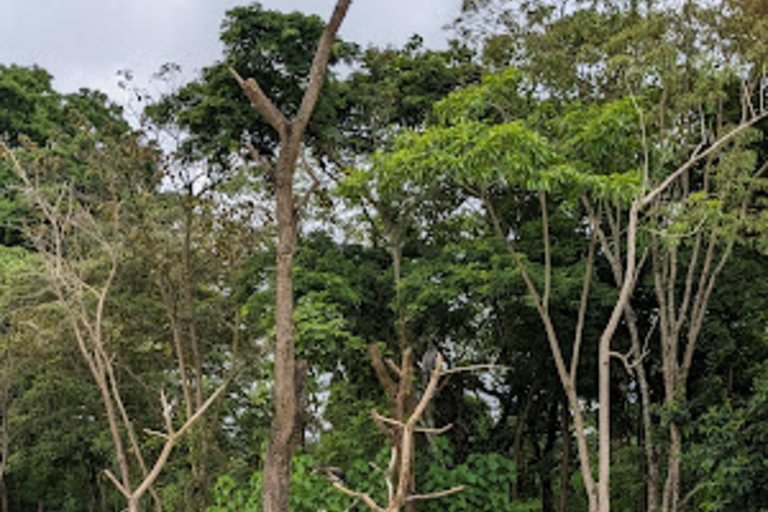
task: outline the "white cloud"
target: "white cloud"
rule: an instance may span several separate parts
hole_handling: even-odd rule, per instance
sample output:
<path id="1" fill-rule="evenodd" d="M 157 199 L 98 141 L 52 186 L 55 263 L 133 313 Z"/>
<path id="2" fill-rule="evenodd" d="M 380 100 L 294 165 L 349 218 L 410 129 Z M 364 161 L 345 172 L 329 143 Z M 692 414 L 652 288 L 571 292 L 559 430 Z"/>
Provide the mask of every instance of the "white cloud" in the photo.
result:
<path id="1" fill-rule="evenodd" d="M 129 68 L 135 72 L 138 83 L 146 83 L 153 72 L 166 62 L 178 62 L 190 78 L 193 71 L 214 61 L 220 54 L 219 27 L 227 9 L 245 3 L 231 0 L 0 0 L 0 64 L 40 65 L 53 73 L 56 88 L 70 92 L 81 87 L 98 88 L 119 99 L 116 70 Z M 363 44 L 385 45 L 390 44 L 401 45 L 414 33 L 421 33 L 429 46 L 445 46 L 445 35 L 440 29 L 458 13 L 460 0 L 355 0 L 340 33 L 345 39 Z M 327 19 L 333 7 L 335 0 L 263 0 L 261 4 L 270 9 L 315 13 Z"/>

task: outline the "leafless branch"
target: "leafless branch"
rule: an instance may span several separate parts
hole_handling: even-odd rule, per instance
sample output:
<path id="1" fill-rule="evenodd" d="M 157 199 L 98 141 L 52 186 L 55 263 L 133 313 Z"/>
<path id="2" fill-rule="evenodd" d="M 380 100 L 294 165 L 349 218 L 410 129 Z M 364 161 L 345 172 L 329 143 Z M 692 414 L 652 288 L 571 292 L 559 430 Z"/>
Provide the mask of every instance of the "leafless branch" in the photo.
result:
<path id="1" fill-rule="evenodd" d="M 252 105 L 281 136 L 285 136 L 289 122 L 282 113 L 269 98 L 253 78 L 244 79 L 231 67 L 230 72 L 242 89 L 250 101 Z"/>
<path id="2" fill-rule="evenodd" d="M 360 492 L 354 491 L 346 487 L 339 482 L 335 482 L 331 485 L 337 489 L 347 495 L 361 500 L 365 503 L 368 507 L 377 512 L 387 512 L 373 500 L 369 494 Z"/>
<path id="3" fill-rule="evenodd" d="M 109 469 L 105 469 L 104 472 L 107 477 L 115 486 L 126 498 L 130 498 L 130 494 L 115 476 Z"/>
<path id="4" fill-rule="evenodd" d="M 671 174 L 659 185 L 639 200 L 638 205 L 639 209 L 643 209 L 649 205 L 674 182 L 688 170 L 705 157 L 713 153 L 737 135 L 761 120 L 768 116 L 768 112 L 762 112 L 741 123 L 726 134 L 720 137 L 704 151 L 697 151 L 690 157 L 688 161 L 679 167 Z"/>
<path id="5" fill-rule="evenodd" d="M 505 365 L 491 364 L 479 364 L 475 365 L 471 365 L 447 369 L 440 370 L 440 377 L 458 373 L 479 371 L 484 370 L 493 370 L 495 369 L 508 370 L 512 369 L 510 367 Z"/>
<path id="6" fill-rule="evenodd" d="M 460 485 L 446 490 L 423 494 L 417 494 L 409 496 L 406 501 L 410 502 L 414 501 L 427 500 L 435 499 L 451 495 L 461 492 L 466 489 L 466 485 Z"/>
<path id="7" fill-rule="evenodd" d="M 308 123 L 317 103 L 324 80 L 327 73 L 328 63 L 336 36 L 341 24 L 353 0 L 338 0 L 331 17 L 325 28 L 317 47 L 309 73 L 309 82 L 294 122 L 296 132 L 295 136 L 301 137 Z"/>

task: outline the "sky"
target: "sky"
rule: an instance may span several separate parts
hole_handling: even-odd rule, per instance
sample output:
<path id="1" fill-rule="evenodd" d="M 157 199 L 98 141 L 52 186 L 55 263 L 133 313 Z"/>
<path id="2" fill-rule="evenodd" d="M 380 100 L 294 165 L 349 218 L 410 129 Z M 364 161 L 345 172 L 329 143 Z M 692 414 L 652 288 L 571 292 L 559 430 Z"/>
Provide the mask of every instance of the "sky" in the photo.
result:
<path id="1" fill-rule="evenodd" d="M 102 90 L 119 102 L 125 101 L 125 94 L 117 85 L 117 70 L 127 69 L 133 71 L 137 85 L 149 84 L 150 77 L 163 63 L 172 62 L 182 65 L 183 79 L 193 78 L 195 71 L 220 57 L 219 30 L 225 11 L 234 6 L 247 4 L 251 0 L 0 0 L 0 64 L 40 65 L 54 75 L 54 87 L 61 92 L 71 92 L 83 87 Z M 420 33 L 430 47 L 444 47 L 446 35 L 442 27 L 453 19 L 459 11 L 460 0 L 354 0 L 340 33 L 345 39 L 365 45 L 400 45 L 415 33 Z M 261 0 L 263 7 L 287 12 L 296 10 L 318 14 L 327 20 L 336 0 Z"/>

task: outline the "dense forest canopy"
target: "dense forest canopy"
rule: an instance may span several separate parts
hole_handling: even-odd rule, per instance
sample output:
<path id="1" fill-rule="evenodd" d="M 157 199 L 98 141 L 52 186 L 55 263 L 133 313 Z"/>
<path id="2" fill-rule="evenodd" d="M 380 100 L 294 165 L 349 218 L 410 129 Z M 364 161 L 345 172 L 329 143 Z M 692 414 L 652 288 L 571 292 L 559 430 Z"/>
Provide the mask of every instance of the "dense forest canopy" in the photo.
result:
<path id="1" fill-rule="evenodd" d="M 371 48 L 339 37 L 351 0 L 339 0 L 329 18 L 270 10 L 256 3 L 230 9 L 221 25 L 222 56 L 192 80 L 153 99 L 124 72 L 122 88 L 137 92 L 138 123 L 100 91 L 56 92 L 45 69 L 0 62 L 0 506 L 3 511 L 304 511 L 603 512 L 764 511 L 768 506 L 768 53 L 768 4 L 762 0 L 720 0 L 709 2 L 464 0 L 443 50 L 427 48 L 417 34 L 401 47 Z M 169 63 L 156 76 L 166 86 L 178 68 Z"/>

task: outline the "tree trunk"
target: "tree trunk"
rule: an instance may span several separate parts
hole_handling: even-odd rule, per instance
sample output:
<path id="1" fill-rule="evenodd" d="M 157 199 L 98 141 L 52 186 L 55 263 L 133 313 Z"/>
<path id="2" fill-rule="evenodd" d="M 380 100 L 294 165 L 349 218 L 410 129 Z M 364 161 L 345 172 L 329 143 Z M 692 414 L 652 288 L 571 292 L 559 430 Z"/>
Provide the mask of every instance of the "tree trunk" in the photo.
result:
<path id="1" fill-rule="evenodd" d="M 664 491 L 662 507 L 663 512 L 677 512 L 679 501 L 680 475 L 680 469 L 682 449 L 682 437 L 679 428 L 674 421 L 669 424 L 670 440 L 670 444 L 668 458 L 667 474 Z"/>
<path id="2" fill-rule="evenodd" d="M 192 183 L 187 186 L 187 195 L 184 199 L 184 236 L 182 252 L 182 317 L 187 329 L 187 334 L 192 356 L 192 360 L 194 387 L 194 410 L 198 410 L 204 402 L 203 383 L 202 353 L 197 330 L 195 306 L 195 279 L 192 261 L 193 253 L 192 244 L 193 222 L 193 203 L 195 196 Z M 209 486 L 208 479 L 207 462 L 210 449 L 205 417 L 196 424 L 192 434 L 191 467 L 192 471 L 191 500 L 187 508 L 192 511 L 206 505 L 206 490 Z M 183 348 L 179 348 L 177 351 L 179 359 L 179 366 L 183 368 L 186 362 L 183 358 Z M 186 401 L 190 393 L 189 385 L 185 382 L 183 386 Z M 191 408 L 188 407 L 187 420 L 191 415 Z M 186 378 L 185 370 L 181 375 Z"/>
<path id="3" fill-rule="evenodd" d="M 0 475 L 0 504 L 2 512 L 9 512 L 9 508 L 7 488 L 5 483 L 4 476 Z"/>
<path id="4" fill-rule="evenodd" d="M 610 442 L 611 438 L 610 429 L 610 338 L 604 337 L 601 341 L 599 355 L 599 402 L 598 425 L 599 464 L 598 499 L 598 512 L 610 512 L 610 491 L 609 487 L 610 467 Z"/>
<path id="5" fill-rule="evenodd" d="M 95 373 L 94 376 L 101 394 L 107 417 L 110 431 L 121 475 L 121 483 L 125 489 L 132 489 L 130 477 L 130 472 L 123 441 L 119 430 L 117 412 L 116 412 L 103 369 L 101 369 L 101 374 Z M 100 363 L 97 356 L 97 365 L 101 366 L 104 363 Z"/>
<path id="6" fill-rule="evenodd" d="M 293 453 L 295 422 L 297 411 L 295 354 L 293 314 L 294 308 L 293 285 L 293 274 L 296 237 L 296 223 L 293 194 L 293 174 L 298 154 L 298 143 L 294 148 L 290 141 L 284 141 L 276 168 L 277 231 L 276 304 L 275 310 L 276 338 L 274 355 L 275 373 L 274 377 L 275 413 L 264 469 L 263 512 L 287 512 L 289 508 L 290 464 Z"/>
<path id="7" fill-rule="evenodd" d="M 560 492 L 558 506 L 558 512 L 566 512 L 570 477 L 570 442 L 569 419 L 569 413 L 567 405 L 563 404 L 561 408 L 561 429 L 562 451 L 562 456 L 560 468 Z"/>
<path id="8" fill-rule="evenodd" d="M 262 494 L 263 512 L 285 512 L 289 511 L 290 466 L 293 453 L 297 410 L 296 370 L 293 314 L 294 310 L 293 273 L 299 210 L 304 206 L 304 201 L 297 202 L 294 196 L 294 175 L 305 131 L 317 104 L 327 71 L 328 63 L 337 33 L 352 0 L 337 0 L 333 13 L 321 37 L 311 65 L 307 85 L 298 111 L 291 122 L 266 95 L 253 78 L 245 80 L 234 70 L 230 70 L 253 106 L 278 133 L 280 138 L 278 159 L 275 166 L 276 192 L 277 244 L 275 313 L 276 335 L 274 354 L 274 378 L 275 414 L 265 461 Z"/>

